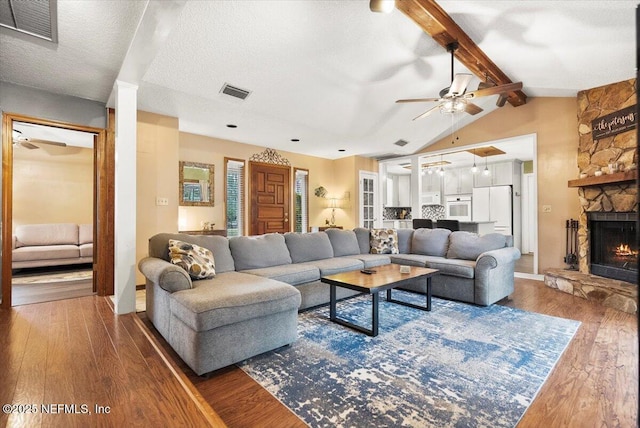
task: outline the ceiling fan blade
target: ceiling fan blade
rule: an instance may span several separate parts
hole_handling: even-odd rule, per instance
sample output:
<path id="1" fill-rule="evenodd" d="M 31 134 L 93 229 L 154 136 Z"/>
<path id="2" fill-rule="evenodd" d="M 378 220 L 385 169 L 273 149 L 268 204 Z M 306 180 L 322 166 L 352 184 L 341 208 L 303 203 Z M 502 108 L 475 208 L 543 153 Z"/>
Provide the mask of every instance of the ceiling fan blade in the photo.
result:
<path id="1" fill-rule="evenodd" d="M 436 102 L 440 101 L 440 98 L 420 98 L 418 99 L 401 99 L 396 101 L 396 103 L 402 103 L 421 102 Z"/>
<path id="2" fill-rule="evenodd" d="M 437 105 L 435 106 L 423 113 L 413 119 L 414 121 L 425 117 L 440 107 L 441 106 Z"/>
<path id="3" fill-rule="evenodd" d="M 475 104 L 467 102 L 465 106 L 465 112 L 470 113 L 468 114 L 474 115 L 479 113 L 483 111 L 483 109 Z"/>
<path id="4" fill-rule="evenodd" d="M 39 147 L 27 141 L 23 141 L 19 143 L 20 146 L 30 150 L 37 149 L 39 149 Z"/>
<path id="5" fill-rule="evenodd" d="M 465 94 L 465 98 L 474 98 L 493 95 L 498 94 L 511 92 L 521 90 L 523 85 L 522 82 L 518 82 L 514 83 L 511 83 L 478 90 Z"/>
<path id="6" fill-rule="evenodd" d="M 32 143 L 42 144 L 46 144 L 51 145 L 62 147 L 67 147 L 67 144 L 63 142 L 59 142 L 46 140 L 36 139 L 30 139 L 29 141 Z"/>
<path id="7" fill-rule="evenodd" d="M 456 74 L 447 94 L 451 96 L 462 95 L 465 91 L 469 83 L 473 77 L 471 74 L 463 73 Z"/>

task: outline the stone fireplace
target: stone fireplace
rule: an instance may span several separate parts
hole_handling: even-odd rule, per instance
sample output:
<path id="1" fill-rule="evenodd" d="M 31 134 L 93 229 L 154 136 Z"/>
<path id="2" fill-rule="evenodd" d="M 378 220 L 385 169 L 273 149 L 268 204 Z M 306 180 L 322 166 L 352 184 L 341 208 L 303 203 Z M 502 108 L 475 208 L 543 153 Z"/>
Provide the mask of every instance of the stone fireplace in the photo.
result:
<path id="1" fill-rule="evenodd" d="M 635 114 L 636 96 L 636 78 L 622 82 L 578 92 L 578 165 L 580 177 L 567 183 L 571 187 L 577 187 L 581 208 L 578 233 L 578 258 L 579 272 L 553 269 L 545 273 L 545 283 L 551 287 L 628 312 L 637 313 L 637 267 L 638 250 L 635 237 L 638 209 L 636 177 L 637 151 L 637 136 L 635 127 L 611 135 L 599 135 L 594 133 L 592 124 L 598 124 L 602 117 L 604 122 L 609 123 L 608 117 L 627 108 Z M 621 244 L 629 247 L 615 250 Z"/>

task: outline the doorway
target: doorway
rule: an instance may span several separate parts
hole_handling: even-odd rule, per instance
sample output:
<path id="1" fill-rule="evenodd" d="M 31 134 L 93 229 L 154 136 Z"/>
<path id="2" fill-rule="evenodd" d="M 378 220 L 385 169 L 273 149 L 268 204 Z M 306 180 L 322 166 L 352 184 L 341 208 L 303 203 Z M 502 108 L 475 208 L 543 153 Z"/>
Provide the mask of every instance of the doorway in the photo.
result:
<path id="1" fill-rule="evenodd" d="M 375 215 L 380 210 L 378 199 L 379 192 L 378 183 L 378 174 L 373 172 L 359 171 L 359 226 L 368 229 L 372 229 L 375 227 L 379 227 L 379 215 Z"/>
<path id="2" fill-rule="evenodd" d="M 250 162 L 250 196 L 251 206 L 250 235 L 260 235 L 268 233 L 284 233 L 291 231 L 291 225 L 289 220 L 291 193 L 290 195 L 291 168 L 287 166 Z"/>
<path id="3" fill-rule="evenodd" d="M 12 306 L 87 296 L 95 293 L 92 281 L 93 236 L 92 229 L 93 220 L 94 134 L 67 130 L 15 121 L 13 125 L 13 203 Z"/>
<path id="4" fill-rule="evenodd" d="M 93 140 L 91 155 L 93 168 L 91 186 L 93 188 L 91 224 L 91 231 L 93 246 L 93 261 L 90 265 L 92 272 L 92 289 L 99 295 L 113 294 L 113 253 L 107 249 L 113 248 L 113 218 L 111 214 L 113 191 L 113 144 L 107 144 L 108 133 L 105 129 L 72 124 L 4 112 L 3 117 L 2 148 L 3 152 L 2 175 L 2 282 L 2 297 L 1 306 L 6 309 L 12 305 L 13 234 L 14 228 L 14 139 L 21 143 L 19 132 L 14 135 L 13 129 L 24 127 L 47 127 L 55 129 L 88 133 Z M 55 144 L 44 144 L 33 140 L 25 142 L 38 147 L 42 151 L 44 146 L 55 146 Z"/>

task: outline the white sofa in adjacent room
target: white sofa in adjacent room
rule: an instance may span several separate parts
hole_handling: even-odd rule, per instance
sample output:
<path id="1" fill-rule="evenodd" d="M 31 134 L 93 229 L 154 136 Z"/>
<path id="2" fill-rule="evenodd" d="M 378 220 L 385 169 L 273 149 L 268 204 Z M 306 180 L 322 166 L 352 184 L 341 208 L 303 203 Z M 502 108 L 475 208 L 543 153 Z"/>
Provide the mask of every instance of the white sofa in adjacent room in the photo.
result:
<path id="1" fill-rule="evenodd" d="M 56 223 L 52 224 L 33 224 L 16 226 L 13 238 L 12 263 L 12 269 L 91 263 L 93 262 L 93 228 L 91 224 Z"/>

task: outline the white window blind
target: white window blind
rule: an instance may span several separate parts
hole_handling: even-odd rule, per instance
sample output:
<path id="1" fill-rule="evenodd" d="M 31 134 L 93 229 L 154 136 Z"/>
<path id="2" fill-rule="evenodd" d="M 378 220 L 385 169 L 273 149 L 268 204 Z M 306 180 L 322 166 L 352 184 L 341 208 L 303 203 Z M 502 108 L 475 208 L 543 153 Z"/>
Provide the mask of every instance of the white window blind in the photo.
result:
<path id="1" fill-rule="evenodd" d="M 308 232 L 308 171 L 301 170 L 297 170 L 295 174 L 295 232 Z"/>
<path id="2" fill-rule="evenodd" d="M 227 236 L 231 237 L 243 235 L 244 225 L 244 166 L 244 162 L 231 160 L 227 160 L 226 167 L 226 222 Z"/>

